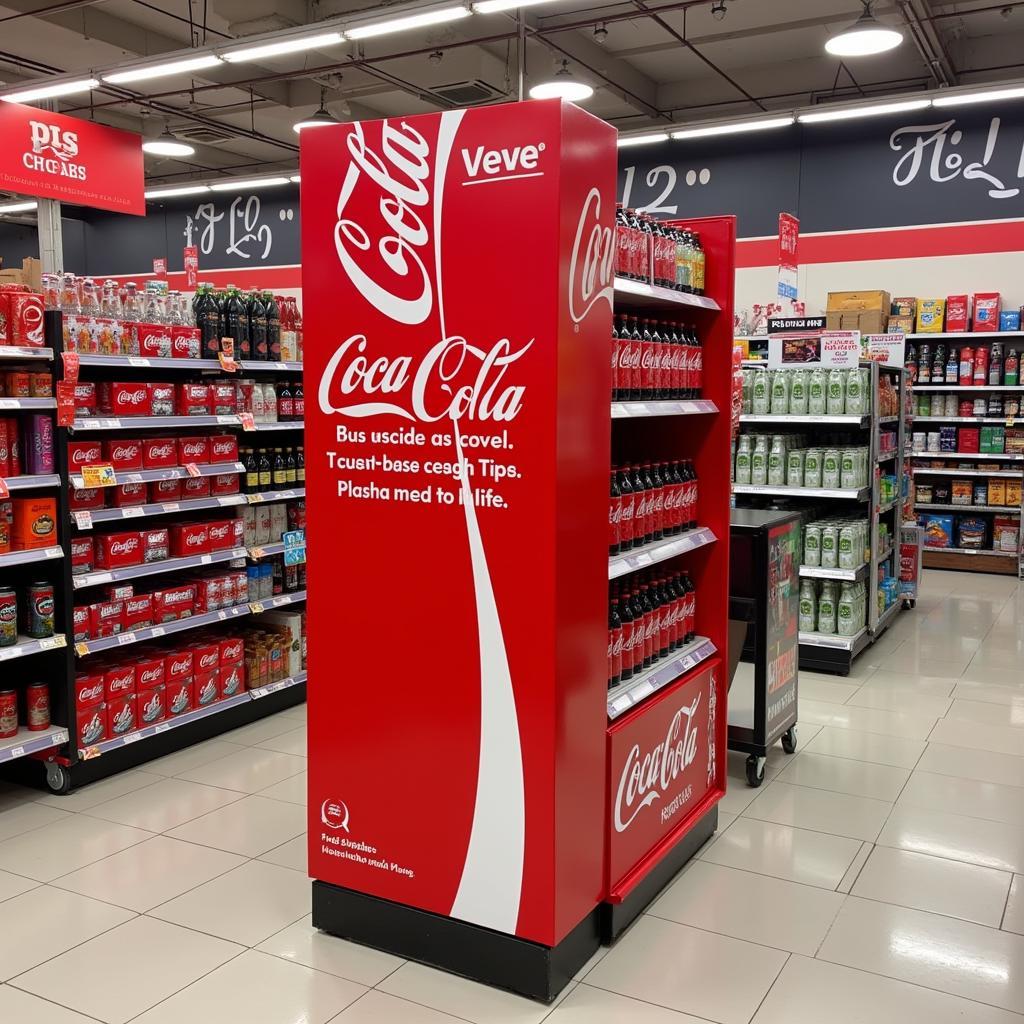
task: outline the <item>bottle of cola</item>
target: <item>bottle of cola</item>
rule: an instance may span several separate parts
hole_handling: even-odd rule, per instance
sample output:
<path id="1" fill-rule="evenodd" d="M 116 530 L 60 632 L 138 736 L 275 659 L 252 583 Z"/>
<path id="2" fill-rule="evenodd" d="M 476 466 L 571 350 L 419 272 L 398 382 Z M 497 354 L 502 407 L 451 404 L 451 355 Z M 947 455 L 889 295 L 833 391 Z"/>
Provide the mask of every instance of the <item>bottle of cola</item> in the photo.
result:
<path id="1" fill-rule="evenodd" d="M 254 291 L 248 298 L 246 313 L 247 311 L 249 335 L 254 359 L 264 361 L 269 360 L 268 323 L 266 308 L 259 293 Z"/>
<path id="2" fill-rule="evenodd" d="M 650 506 L 651 536 L 652 541 L 663 539 L 664 535 L 663 521 L 664 505 L 664 485 L 658 473 L 657 463 L 645 463 L 645 472 L 651 497 L 649 502 Z"/>
<path id="3" fill-rule="evenodd" d="M 622 510 L 622 498 L 618 482 L 618 473 L 613 468 L 610 475 L 609 539 L 609 553 L 613 555 L 622 551 L 621 516 Z"/>
<path id="4" fill-rule="evenodd" d="M 650 513 L 649 504 L 650 496 L 647 482 L 642 466 L 638 464 L 633 469 L 633 476 L 632 481 L 635 498 L 635 507 L 634 514 L 636 546 L 642 546 L 650 541 Z"/>
<path id="5" fill-rule="evenodd" d="M 619 615 L 617 594 L 613 594 L 609 607 L 608 627 L 609 631 L 608 654 L 608 689 L 612 688 L 620 683 L 622 678 L 622 623 Z"/>
<path id="6" fill-rule="evenodd" d="M 276 362 L 281 360 L 281 327 L 280 310 L 272 291 L 268 290 L 263 292 L 262 300 L 266 312 L 268 357 L 270 361 Z"/>
<path id="7" fill-rule="evenodd" d="M 621 507 L 620 520 L 621 551 L 627 551 L 635 545 L 635 521 L 634 517 L 635 499 L 630 473 L 627 466 L 619 469 L 616 475 Z"/>
<path id="8" fill-rule="evenodd" d="M 248 320 L 244 306 L 235 286 L 229 284 L 223 307 L 223 334 L 234 341 L 234 357 L 238 359 L 249 360 L 253 358 L 248 331 Z"/>

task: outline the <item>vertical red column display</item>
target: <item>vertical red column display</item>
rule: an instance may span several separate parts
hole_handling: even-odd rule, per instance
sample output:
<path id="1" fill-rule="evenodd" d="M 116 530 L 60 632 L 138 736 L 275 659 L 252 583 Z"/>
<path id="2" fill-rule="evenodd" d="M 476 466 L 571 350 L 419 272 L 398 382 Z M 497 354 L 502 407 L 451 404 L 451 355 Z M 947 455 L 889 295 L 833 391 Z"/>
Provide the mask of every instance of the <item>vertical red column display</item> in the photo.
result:
<path id="1" fill-rule="evenodd" d="M 310 874 L 322 881 L 552 946 L 601 899 L 606 678 L 610 358 L 616 134 L 609 126 L 568 104 L 545 101 L 325 128 L 302 135 L 302 220 L 309 518 L 309 648 Z"/>

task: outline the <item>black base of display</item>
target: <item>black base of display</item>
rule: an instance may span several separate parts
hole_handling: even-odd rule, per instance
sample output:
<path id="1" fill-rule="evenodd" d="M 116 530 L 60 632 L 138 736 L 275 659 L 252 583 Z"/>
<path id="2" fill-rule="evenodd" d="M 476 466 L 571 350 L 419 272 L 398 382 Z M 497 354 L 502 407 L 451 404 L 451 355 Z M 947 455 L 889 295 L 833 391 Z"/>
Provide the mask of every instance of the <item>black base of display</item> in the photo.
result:
<path id="1" fill-rule="evenodd" d="M 799 644 L 799 668 L 802 670 L 836 674 L 847 676 L 852 668 L 853 656 L 850 651 L 838 648 L 831 648 L 808 644 Z"/>
<path id="2" fill-rule="evenodd" d="M 302 683 L 266 695 L 257 700 L 251 700 L 181 726 L 105 753 L 98 757 L 79 761 L 65 770 L 70 776 L 70 790 L 76 789 L 91 782 L 100 780 L 211 738 L 229 733 L 229 731 L 304 702 L 306 698 L 306 684 Z"/>
<path id="3" fill-rule="evenodd" d="M 602 944 L 611 945 L 660 894 L 682 868 L 713 835 L 717 828 L 719 807 L 715 806 L 707 812 L 679 842 L 643 879 L 621 903 L 605 903 L 601 905 L 600 934 Z"/>
<path id="4" fill-rule="evenodd" d="M 492 930 L 315 880 L 312 893 L 313 926 L 325 932 L 435 967 L 548 1004 L 552 1002 L 600 946 L 597 907 L 557 945 L 551 948 Z"/>

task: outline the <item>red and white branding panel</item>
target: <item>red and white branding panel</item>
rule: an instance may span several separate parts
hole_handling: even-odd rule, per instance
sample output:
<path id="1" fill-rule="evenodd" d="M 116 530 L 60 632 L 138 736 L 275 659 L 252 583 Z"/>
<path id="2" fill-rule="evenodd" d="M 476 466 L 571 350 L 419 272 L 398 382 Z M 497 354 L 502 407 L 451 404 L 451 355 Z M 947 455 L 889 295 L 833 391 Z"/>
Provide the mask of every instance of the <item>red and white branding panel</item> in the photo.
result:
<path id="1" fill-rule="evenodd" d="M 306 333 L 307 450 L 319 453 L 307 479 L 311 545 L 318 557 L 308 565 L 310 660 L 310 873 L 318 879 L 550 945 L 570 931 L 601 899 L 605 719 L 606 521 L 610 368 L 602 357 L 610 333 L 615 132 L 573 105 L 544 101 L 333 127 L 302 138 L 302 226 Z M 359 680 L 366 652 L 396 652 L 396 642 L 414 656 Z M 342 669 L 352 685 L 330 685 Z"/>
<path id="2" fill-rule="evenodd" d="M 613 903 L 627 895 L 632 888 L 699 816 L 703 815 L 725 791 L 726 707 L 718 702 L 723 668 L 720 659 L 714 659 L 700 672 L 681 683 L 677 683 L 620 720 L 608 729 L 608 833 L 607 890 Z"/>

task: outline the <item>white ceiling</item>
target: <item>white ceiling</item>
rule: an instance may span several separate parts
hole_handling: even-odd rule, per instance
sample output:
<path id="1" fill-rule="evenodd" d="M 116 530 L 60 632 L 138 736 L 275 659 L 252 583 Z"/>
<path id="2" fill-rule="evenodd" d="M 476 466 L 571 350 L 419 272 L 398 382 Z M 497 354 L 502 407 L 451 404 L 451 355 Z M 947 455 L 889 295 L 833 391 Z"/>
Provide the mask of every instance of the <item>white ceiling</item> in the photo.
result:
<path id="1" fill-rule="evenodd" d="M 822 49 L 828 36 L 861 13 L 861 0 L 725 0 L 725 17 L 713 17 L 711 0 L 634 0 L 586 4 L 576 0 L 558 0 L 527 10 L 526 86 L 549 77 L 560 61 L 568 58 L 573 75 L 596 87 L 585 107 L 624 130 L 872 95 L 1018 78 L 1024 75 L 1024 0 L 877 0 L 875 14 L 904 31 L 904 44 L 889 54 L 841 63 Z M 136 84 L 131 91 L 95 90 L 90 100 L 70 97 L 60 110 L 155 136 L 166 127 L 197 142 L 197 154 L 185 160 L 147 157 L 147 178 L 154 183 L 294 167 L 298 150 L 292 123 L 318 108 L 322 88 L 328 109 L 341 120 L 425 112 L 460 105 L 437 93 L 462 83 L 481 83 L 490 103 L 518 98 L 518 52 L 514 14 L 470 17 L 453 25 L 340 45 L 324 51 L 216 69 L 192 79 L 177 77 Z M 356 0 L 38 0 L 9 0 L 0 7 L 0 80 L 11 85 L 48 74 L 85 71 L 204 43 L 214 44 L 362 10 L 383 11 Z M 608 32 L 602 41 L 593 34 L 601 26 Z"/>

